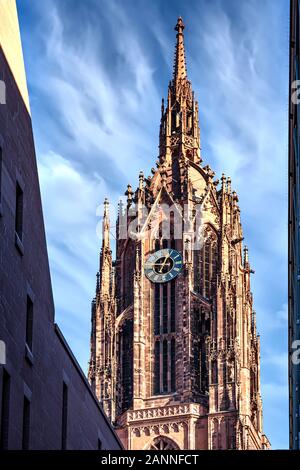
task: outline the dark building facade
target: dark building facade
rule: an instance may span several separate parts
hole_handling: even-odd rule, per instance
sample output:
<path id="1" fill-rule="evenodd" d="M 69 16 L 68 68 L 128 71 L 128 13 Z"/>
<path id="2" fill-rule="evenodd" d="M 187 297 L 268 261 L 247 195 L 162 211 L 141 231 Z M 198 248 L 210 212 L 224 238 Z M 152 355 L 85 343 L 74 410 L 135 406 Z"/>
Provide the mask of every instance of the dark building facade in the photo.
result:
<path id="1" fill-rule="evenodd" d="M 6 0 L 0 7 L 0 79 L 6 90 L 6 104 L 0 104 L 0 331 L 1 351 L 0 382 L 0 449 L 121 449 L 121 445 L 76 360 L 54 320 L 54 309 L 35 152 L 30 112 L 23 80 L 25 76 L 23 62 L 17 52 L 21 50 L 15 0 Z"/>
<path id="2" fill-rule="evenodd" d="M 290 21 L 290 70 L 289 87 L 290 91 L 289 108 L 289 207 L 288 211 L 289 243 L 288 261 L 289 285 L 289 389 L 290 415 L 290 447 L 294 449 L 300 449 L 300 372 L 299 355 L 298 351 L 300 347 L 300 292 L 299 288 L 300 278 L 300 168 L 299 154 L 300 150 L 300 121 L 299 98 L 299 86 L 300 74 L 299 76 L 300 43 L 299 0 L 291 0 Z"/>

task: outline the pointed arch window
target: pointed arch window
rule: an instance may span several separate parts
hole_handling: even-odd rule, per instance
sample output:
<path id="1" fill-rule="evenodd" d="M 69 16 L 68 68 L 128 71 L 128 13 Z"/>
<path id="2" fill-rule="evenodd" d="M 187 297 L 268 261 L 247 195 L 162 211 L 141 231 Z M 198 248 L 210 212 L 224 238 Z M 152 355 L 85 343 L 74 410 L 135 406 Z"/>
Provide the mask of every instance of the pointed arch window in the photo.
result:
<path id="1" fill-rule="evenodd" d="M 160 436 L 155 438 L 152 442 L 149 447 L 149 450 L 177 450 L 181 449 L 179 447 L 174 441 L 167 437 L 163 436 Z"/>
<path id="2" fill-rule="evenodd" d="M 123 274 L 123 278 L 124 306 L 125 308 L 133 303 L 133 277 L 132 273 L 134 272 L 135 266 L 135 247 L 133 242 L 129 242 L 126 248 L 124 257 L 124 261 L 123 265 L 126 269 L 124 267 Z"/>
<path id="3" fill-rule="evenodd" d="M 217 240 L 217 236 L 212 227 L 206 226 L 203 231 L 203 237 L 204 241 L 202 247 L 194 252 L 194 291 L 206 298 L 212 298 L 215 292 L 216 287 L 217 265 L 218 259 Z"/>
<path id="4" fill-rule="evenodd" d="M 176 279 L 170 282 L 162 284 L 155 284 L 153 287 L 153 316 L 154 355 L 153 374 L 153 393 L 157 394 L 172 393 L 175 389 L 175 374 L 176 350 L 175 343 L 176 321 Z M 170 213 L 170 238 L 163 238 L 162 222 L 158 228 L 158 234 L 159 238 L 152 245 L 155 250 L 165 248 L 171 247 L 175 248 L 174 231 L 174 213 Z"/>
<path id="5" fill-rule="evenodd" d="M 123 411 L 131 407 L 132 403 L 133 393 L 133 319 L 125 320 L 122 330 L 122 340 L 121 361 L 122 383 L 122 409 Z"/>
<path id="6" fill-rule="evenodd" d="M 154 394 L 159 394 L 160 392 L 160 342 L 158 339 L 155 343 L 154 366 Z"/>
<path id="7" fill-rule="evenodd" d="M 168 342 L 169 341 L 165 340 L 163 342 L 163 392 L 167 392 L 168 390 Z"/>
<path id="8" fill-rule="evenodd" d="M 171 283 L 170 288 L 171 292 L 170 315 L 170 330 L 173 334 L 175 332 L 176 326 L 176 313 L 175 294 L 175 280 L 172 280 Z"/>
<path id="9" fill-rule="evenodd" d="M 175 338 L 172 338 L 171 341 L 171 391 L 175 391 L 176 389 L 176 365 L 175 346 Z"/>
<path id="10" fill-rule="evenodd" d="M 168 284 L 164 284 L 163 287 L 163 333 L 166 334 L 168 333 Z"/>
<path id="11" fill-rule="evenodd" d="M 155 284 L 155 291 L 154 310 L 154 333 L 155 335 L 159 335 L 160 333 L 160 286 L 159 284 Z"/>

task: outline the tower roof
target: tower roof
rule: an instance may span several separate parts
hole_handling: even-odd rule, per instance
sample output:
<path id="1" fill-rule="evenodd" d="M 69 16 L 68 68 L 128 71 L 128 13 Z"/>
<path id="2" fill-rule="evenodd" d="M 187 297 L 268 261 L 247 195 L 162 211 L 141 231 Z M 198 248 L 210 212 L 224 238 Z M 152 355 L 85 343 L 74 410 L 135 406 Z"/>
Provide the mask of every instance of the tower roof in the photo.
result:
<path id="1" fill-rule="evenodd" d="M 187 77 L 186 62 L 185 57 L 184 40 L 184 36 L 183 31 L 185 26 L 181 17 L 179 17 L 176 24 L 175 29 L 177 32 L 176 36 L 177 40 L 175 51 L 174 66 L 174 72 L 173 76 L 174 82 L 176 82 L 181 79 Z"/>

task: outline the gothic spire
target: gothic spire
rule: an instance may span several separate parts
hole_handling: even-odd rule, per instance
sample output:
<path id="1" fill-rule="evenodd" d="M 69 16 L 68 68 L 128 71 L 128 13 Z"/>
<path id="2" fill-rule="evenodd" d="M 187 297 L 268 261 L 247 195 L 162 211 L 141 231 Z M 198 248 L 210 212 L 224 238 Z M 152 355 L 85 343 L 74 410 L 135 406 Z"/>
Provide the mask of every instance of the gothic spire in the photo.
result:
<path id="1" fill-rule="evenodd" d="M 110 248 L 110 239 L 109 235 L 110 229 L 109 208 L 109 202 L 107 198 L 105 198 L 104 203 L 103 225 L 103 235 L 102 248 Z"/>
<path id="2" fill-rule="evenodd" d="M 183 21 L 181 17 L 179 17 L 176 24 L 175 29 L 177 32 L 176 39 L 177 37 L 177 42 L 175 51 L 174 68 L 174 76 L 173 74 L 174 83 L 177 83 L 180 79 L 188 77 L 187 76 L 186 63 L 185 59 L 184 38 L 183 29 L 184 31 L 184 25 Z"/>
<path id="3" fill-rule="evenodd" d="M 177 41 L 175 50 L 173 79 L 169 82 L 167 103 L 162 102 L 161 115 L 159 150 L 159 162 L 176 162 L 175 167 L 180 158 L 187 158 L 195 163 L 201 162 L 200 151 L 200 136 L 198 110 L 198 104 L 193 94 L 191 83 L 187 78 L 183 31 L 184 27 L 183 20 L 179 17 L 175 28 Z M 178 180 L 176 167 L 174 170 L 173 181 Z"/>
<path id="4" fill-rule="evenodd" d="M 112 265 L 112 253 L 110 247 L 110 226 L 109 207 L 109 203 L 108 199 L 104 199 L 104 207 L 102 229 L 102 246 L 100 254 L 100 259 L 99 280 L 98 278 L 100 296 L 103 294 L 109 295 L 110 285 L 110 280 Z"/>

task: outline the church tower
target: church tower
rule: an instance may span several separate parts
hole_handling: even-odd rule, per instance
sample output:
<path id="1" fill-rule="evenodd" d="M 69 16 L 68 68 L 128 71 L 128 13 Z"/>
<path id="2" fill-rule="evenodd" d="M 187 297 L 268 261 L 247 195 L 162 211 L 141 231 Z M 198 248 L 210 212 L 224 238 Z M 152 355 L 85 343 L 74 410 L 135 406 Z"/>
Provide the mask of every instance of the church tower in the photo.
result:
<path id="1" fill-rule="evenodd" d="M 262 430 L 262 405 L 260 391 L 260 338 L 256 331 L 256 321 L 250 284 L 251 269 L 247 247 L 243 247 L 243 237 L 237 193 L 231 189 L 231 180 L 223 175 L 218 181 L 209 165 L 203 165 L 200 153 L 200 139 L 198 107 L 187 73 L 184 45 L 184 24 L 180 17 L 176 25 L 176 42 L 173 77 L 169 84 L 167 102 L 162 101 L 158 159 L 149 178 L 140 173 L 138 188 L 134 191 L 128 184 L 125 203 L 120 202 L 116 231 L 116 260 L 112 261 L 109 237 L 109 220 L 108 201 L 104 203 L 103 238 L 95 299 L 92 303 L 91 357 L 89 369 L 89 379 L 108 416 L 114 424 L 126 449 L 265 449 L 270 445 Z"/>

